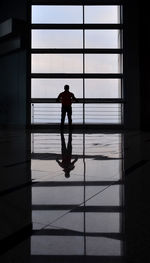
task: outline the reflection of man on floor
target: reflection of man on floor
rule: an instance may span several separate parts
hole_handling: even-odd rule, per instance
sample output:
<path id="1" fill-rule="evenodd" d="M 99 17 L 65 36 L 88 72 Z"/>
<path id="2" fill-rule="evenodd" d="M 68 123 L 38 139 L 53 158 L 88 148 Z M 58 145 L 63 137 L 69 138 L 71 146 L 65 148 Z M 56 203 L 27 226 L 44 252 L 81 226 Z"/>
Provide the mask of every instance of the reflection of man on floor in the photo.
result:
<path id="1" fill-rule="evenodd" d="M 61 132 L 61 145 L 62 157 L 62 161 L 59 161 L 58 158 L 56 160 L 58 164 L 59 164 L 61 168 L 62 166 L 64 173 L 65 171 L 65 177 L 68 178 L 70 177 L 70 173 L 75 167 L 75 165 L 74 165 L 78 158 L 77 157 L 72 161 L 71 162 L 72 156 L 72 134 L 70 131 L 68 138 L 68 144 L 66 148 L 66 145 L 65 140 L 63 132 Z"/>
<path id="2" fill-rule="evenodd" d="M 61 126 L 63 129 L 66 114 L 67 112 L 68 117 L 69 127 L 71 127 L 72 123 L 72 102 L 77 102 L 77 100 L 74 95 L 74 94 L 69 91 L 69 85 L 65 85 L 64 88 L 64 92 L 61 92 L 57 98 L 56 100 L 57 102 L 61 102 L 62 103 L 61 116 Z"/>

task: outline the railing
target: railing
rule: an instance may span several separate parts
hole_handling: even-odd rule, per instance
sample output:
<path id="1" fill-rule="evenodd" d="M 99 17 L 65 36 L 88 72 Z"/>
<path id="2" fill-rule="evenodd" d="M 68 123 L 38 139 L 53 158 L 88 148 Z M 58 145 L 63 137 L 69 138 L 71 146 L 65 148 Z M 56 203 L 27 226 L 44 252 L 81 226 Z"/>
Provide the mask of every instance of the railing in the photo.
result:
<path id="1" fill-rule="evenodd" d="M 122 124 L 122 111 L 123 105 L 120 103 L 88 103 L 83 104 L 81 103 L 76 103 L 72 105 L 72 115 L 73 123 L 76 124 L 82 124 L 85 120 L 85 124 Z M 32 103 L 31 106 L 31 123 L 34 124 L 59 124 L 61 121 L 61 104 L 57 103 Z M 69 122 L 68 121 L 66 116 L 65 123 Z"/>

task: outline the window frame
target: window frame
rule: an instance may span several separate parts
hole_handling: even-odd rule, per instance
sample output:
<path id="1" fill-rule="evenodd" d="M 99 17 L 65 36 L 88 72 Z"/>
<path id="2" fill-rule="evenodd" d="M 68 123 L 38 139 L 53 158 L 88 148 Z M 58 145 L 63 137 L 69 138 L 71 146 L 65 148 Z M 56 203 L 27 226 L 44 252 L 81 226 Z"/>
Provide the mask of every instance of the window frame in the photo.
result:
<path id="1" fill-rule="evenodd" d="M 120 126 L 123 127 L 124 121 L 124 116 L 123 112 L 124 104 L 124 72 L 120 73 L 85 73 L 85 58 L 84 54 L 123 54 L 123 49 L 122 45 L 123 41 L 122 39 L 123 35 L 123 25 L 122 16 L 123 0 L 88 0 L 84 1 L 78 0 L 71 1 L 53 0 L 54 1 L 46 0 L 30 0 L 29 4 L 30 12 L 30 21 L 29 26 L 30 36 L 29 40 L 30 44 L 29 55 L 29 61 L 30 65 L 29 68 L 28 97 L 27 95 L 28 112 L 27 117 L 29 125 L 32 126 L 31 119 L 31 109 L 30 105 L 33 103 L 55 103 L 56 99 L 36 99 L 31 98 L 31 82 L 32 78 L 68 78 L 66 79 L 75 78 L 79 78 L 83 79 L 83 99 L 79 99 L 81 104 L 83 102 L 83 115 L 84 113 L 84 104 L 87 103 L 118 103 L 122 105 L 122 111 L 121 124 L 113 124 L 113 126 Z M 120 24 L 84 24 L 84 18 L 83 20 L 83 24 L 32 24 L 31 21 L 32 21 L 31 12 L 32 5 L 80 5 L 84 6 L 91 5 L 120 5 Z M 61 53 L 72 54 L 83 54 L 83 73 L 31 73 L 31 54 L 59 54 Z M 68 29 L 75 30 L 79 29 L 83 31 L 83 48 L 56 48 L 58 49 L 50 48 L 31 48 L 31 29 L 47 29 L 70 30 Z M 121 98 L 115 99 L 103 98 L 105 99 L 85 98 L 85 80 L 90 78 L 102 78 L 109 79 L 113 78 L 121 80 Z M 116 30 L 120 30 L 122 37 L 120 37 L 120 48 L 85 48 L 85 30 L 89 30 L 95 29 Z M 86 125 L 84 115 L 83 117 L 83 125 Z M 99 126 L 103 126 L 103 122 L 102 124 L 96 124 Z M 83 9 L 83 19 L 84 17 L 84 7 Z M 110 122 L 107 126 L 112 126 Z M 122 66 L 123 68 L 123 61 Z M 87 125 L 90 126 L 90 124 Z"/>

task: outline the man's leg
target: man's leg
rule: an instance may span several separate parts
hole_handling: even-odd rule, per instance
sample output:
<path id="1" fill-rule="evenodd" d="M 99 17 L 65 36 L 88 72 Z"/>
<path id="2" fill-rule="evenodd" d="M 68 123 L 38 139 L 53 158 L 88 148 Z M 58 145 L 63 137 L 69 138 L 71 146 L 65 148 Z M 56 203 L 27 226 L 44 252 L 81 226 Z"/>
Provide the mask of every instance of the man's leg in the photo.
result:
<path id="1" fill-rule="evenodd" d="M 67 153 L 66 143 L 65 140 L 64 134 L 61 130 L 61 146 L 62 156 L 62 160 Z"/>
<path id="2" fill-rule="evenodd" d="M 70 158 L 71 160 L 72 152 L 72 131 L 69 131 L 68 140 L 67 148 L 68 154 L 69 156 L 70 154 Z"/>
<path id="3" fill-rule="evenodd" d="M 69 107 L 67 112 L 68 116 L 68 120 L 70 128 L 72 125 L 72 109 L 73 108 Z"/>
<path id="4" fill-rule="evenodd" d="M 61 113 L 61 127 L 65 126 L 64 125 L 65 117 L 66 113 L 66 109 L 63 107 L 62 106 Z"/>

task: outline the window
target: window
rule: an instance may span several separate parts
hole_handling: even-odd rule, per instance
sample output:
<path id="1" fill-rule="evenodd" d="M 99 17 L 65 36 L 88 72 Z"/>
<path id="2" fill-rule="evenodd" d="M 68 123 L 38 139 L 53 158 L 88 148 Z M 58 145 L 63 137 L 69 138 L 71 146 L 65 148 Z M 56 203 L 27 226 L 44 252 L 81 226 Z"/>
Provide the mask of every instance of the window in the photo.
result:
<path id="1" fill-rule="evenodd" d="M 123 48 L 122 44 L 123 26 L 121 15 L 121 11 L 122 6 L 118 5 L 118 1 L 112 5 L 111 3 L 106 5 L 100 3 L 95 5 L 93 0 L 90 4 L 75 5 L 59 4 L 55 5 L 50 2 L 46 1 L 47 4 L 40 5 L 35 1 L 31 8 L 32 11 L 31 28 L 31 120 L 32 124 L 42 123 L 47 124 L 60 123 L 60 113 L 61 109 L 60 104 L 56 103 L 56 98 L 60 92 L 62 92 L 65 84 L 69 85 L 71 90 L 79 100 L 79 103 L 73 105 L 73 123 L 78 124 L 108 124 L 123 124 Z"/>

